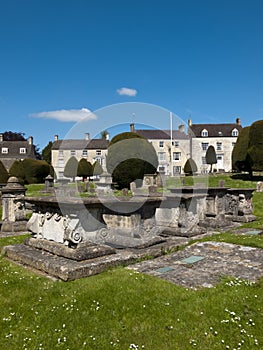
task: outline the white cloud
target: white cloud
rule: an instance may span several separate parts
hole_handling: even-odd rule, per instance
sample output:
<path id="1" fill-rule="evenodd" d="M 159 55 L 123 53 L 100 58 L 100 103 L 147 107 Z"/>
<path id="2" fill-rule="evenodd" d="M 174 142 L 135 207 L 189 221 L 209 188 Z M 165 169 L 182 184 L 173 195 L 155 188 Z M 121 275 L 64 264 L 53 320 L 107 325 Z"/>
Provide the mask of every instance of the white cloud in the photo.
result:
<path id="1" fill-rule="evenodd" d="M 55 119 L 59 121 L 66 122 L 77 122 L 83 119 L 92 120 L 97 119 L 96 115 L 86 108 L 80 108 L 82 109 L 77 109 L 63 110 L 65 109 L 60 110 L 50 111 L 46 111 L 38 113 L 31 114 L 30 116 L 33 117 L 38 118 Z"/>
<path id="2" fill-rule="evenodd" d="M 120 95 L 132 96 L 136 96 L 137 94 L 137 90 L 125 87 L 121 87 L 123 88 L 117 89 L 117 93 Z"/>

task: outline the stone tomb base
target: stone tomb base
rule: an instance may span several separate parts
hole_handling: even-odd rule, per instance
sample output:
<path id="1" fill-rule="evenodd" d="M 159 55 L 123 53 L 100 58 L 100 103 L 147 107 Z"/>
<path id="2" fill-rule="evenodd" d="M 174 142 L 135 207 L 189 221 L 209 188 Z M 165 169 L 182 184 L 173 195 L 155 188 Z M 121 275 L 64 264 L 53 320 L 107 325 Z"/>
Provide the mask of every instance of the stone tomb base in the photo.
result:
<path id="1" fill-rule="evenodd" d="M 13 261 L 40 271 L 45 273 L 50 276 L 67 281 L 74 280 L 79 278 L 88 277 L 102 272 L 111 267 L 122 265 L 127 265 L 139 259 L 146 257 L 150 255 L 156 257 L 160 256 L 167 250 L 181 246 L 183 244 L 187 243 L 187 239 L 181 238 L 160 239 L 157 241 L 155 239 L 135 248 L 125 249 L 120 249 L 112 247 L 108 245 L 97 244 L 90 242 L 79 244 L 77 248 L 70 248 L 62 244 L 52 241 L 33 238 L 32 237 L 25 240 L 24 244 L 3 247 L 2 254 Z"/>

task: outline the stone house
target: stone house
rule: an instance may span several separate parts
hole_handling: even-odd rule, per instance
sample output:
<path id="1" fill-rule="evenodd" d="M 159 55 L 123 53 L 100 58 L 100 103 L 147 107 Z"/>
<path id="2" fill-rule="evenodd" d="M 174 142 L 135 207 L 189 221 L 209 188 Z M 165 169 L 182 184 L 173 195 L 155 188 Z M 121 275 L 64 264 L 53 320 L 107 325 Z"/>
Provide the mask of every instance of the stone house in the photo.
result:
<path id="1" fill-rule="evenodd" d="M 139 130 L 135 130 L 133 124 L 131 124 L 131 131 L 132 131 L 145 138 L 150 142 L 151 142 L 157 154 L 159 163 L 157 170 L 167 175 L 175 176 L 183 173 L 183 168 L 186 162 L 190 155 L 190 140 L 189 136 L 185 132 L 184 125 L 179 126 L 179 130 L 172 130 L 172 138 L 170 130 L 147 130 L 143 129 Z"/>
<path id="2" fill-rule="evenodd" d="M 0 134 L 0 159 L 4 165 L 8 172 L 12 165 L 15 160 L 24 160 L 25 158 L 29 158 L 36 159 L 35 148 L 33 144 L 33 137 L 29 136 L 28 140 L 22 141 L 5 141 L 3 135 L 4 134 Z"/>
<path id="3" fill-rule="evenodd" d="M 208 148 L 211 144 L 214 148 L 216 153 L 217 159 L 217 163 L 212 167 L 218 171 L 223 171 L 228 172 L 232 171 L 232 152 L 238 136 L 239 132 L 242 128 L 240 119 L 236 118 L 236 123 L 214 124 L 193 124 L 191 118 L 188 122 L 188 133 L 190 138 L 190 142 L 191 158 L 193 158 L 196 163 L 198 169 L 198 173 L 208 173 L 210 165 L 206 164 L 206 160 L 205 156 Z"/>
<path id="4" fill-rule="evenodd" d="M 57 135 L 55 135 L 55 140 L 52 146 L 51 153 L 51 159 L 52 165 L 56 174 L 57 179 L 64 179 L 64 168 L 68 160 L 73 156 L 79 161 L 82 158 L 84 158 L 92 164 L 97 161 L 99 162 L 104 170 L 106 170 L 106 158 L 107 150 L 109 143 L 109 139 L 90 139 L 88 133 L 86 133 L 86 137 L 83 139 L 71 139 L 59 140 Z"/>

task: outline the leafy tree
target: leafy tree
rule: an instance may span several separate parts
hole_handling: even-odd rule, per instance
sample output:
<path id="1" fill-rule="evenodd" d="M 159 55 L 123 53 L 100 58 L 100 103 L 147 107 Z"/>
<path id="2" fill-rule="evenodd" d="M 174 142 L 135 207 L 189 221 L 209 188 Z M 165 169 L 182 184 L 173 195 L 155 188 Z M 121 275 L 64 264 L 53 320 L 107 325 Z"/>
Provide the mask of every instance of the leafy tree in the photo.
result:
<path id="1" fill-rule="evenodd" d="M 91 163 L 89 162 L 84 158 L 81 158 L 78 164 L 77 172 L 77 176 L 83 177 L 83 179 L 89 177 L 93 175 L 93 167 Z"/>
<path id="2" fill-rule="evenodd" d="M 42 159 L 46 161 L 47 163 L 51 164 L 51 150 L 53 143 L 54 142 L 50 141 L 49 142 L 46 147 L 42 150 Z"/>
<path id="3" fill-rule="evenodd" d="M 184 166 L 184 172 L 188 175 L 192 175 L 197 172 L 197 166 L 195 162 L 192 158 L 188 158 Z"/>
<path id="4" fill-rule="evenodd" d="M 93 168 L 93 174 L 94 176 L 101 175 L 103 173 L 103 169 L 101 165 L 97 160 L 95 163 L 94 161 Z"/>
<path id="5" fill-rule="evenodd" d="M 112 140 L 109 145 L 107 158 L 106 159 L 106 164 L 108 172 L 112 175 L 113 181 L 117 183 L 119 188 L 129 188 L 130 183 L 138 179 L 143 179 L 144 174 L 151 174 L 155 173 L 158 165 L 158 159 L 155 150 L 150 142 L 146 139 L 132 132 L 127 132 L 116 135 Z"/>
<path id="6" fill-rule="evenodd" d="M 15 160 L 9 170 L 9 172 L 10 176 L 14 176 L 18 178 L 22 184 L 23 182 L 24 184 L 26 178 L 25 171 L 23 164 L 23 162 L 19 160 Z"/>
<path id="7" fill-rule="evenodd" d="M 237 139 L 236 143 L 232 152 L 232 166 L 233 170 L 242 171 L 248 171 L 252 176 L 252 171 L 250 163 L 248 157 L 248 149 L 250 134 L 250 126 L 242 128 L 239 132 L 239 135 Z"/>
<path id="8" fill-rule="evenodd" d="M 24 138 L 25 134 L 24 133 L 18 132 L 7 131 L 3 133 L 3 140 L 6 141 L 26 141 L 25 136 Z"/>
<path id="9" fill-rule="evenodd" d="M 215 150 L 213 146 L 211 145 L 210 145 L 207 150 L 206 153 L 205 157 L 206 159 L 206 163 L 209 164 L 210 164 L 210 173 L 212 172 L 212 168 L 213 164 L 216 164 L 217 163 L 217 159 Z"/>
<path id="10" fill-rule="evenodd" d="M 67 162 L 64 169 L 64 176 L 67 177 L 73 178 L 73 182 L 74 181 L 76 176 L 77 176 L 78 165 L 78 161 L 77 160 L 73 155 Z"/>
<path id="11" fill-rule="evenodd" d="M 5 167 L 2 162 L 1 160 L 0 162 L 0 183 L 4 184 L 8 182 L 7 181 L 9 177 L 9 175 Z"/>

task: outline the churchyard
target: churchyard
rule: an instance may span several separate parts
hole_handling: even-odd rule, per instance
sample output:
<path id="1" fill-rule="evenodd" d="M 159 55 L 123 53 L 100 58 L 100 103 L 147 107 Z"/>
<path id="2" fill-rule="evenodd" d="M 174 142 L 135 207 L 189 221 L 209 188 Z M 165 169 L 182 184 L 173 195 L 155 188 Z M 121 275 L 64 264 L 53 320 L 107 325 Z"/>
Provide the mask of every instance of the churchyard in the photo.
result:
<path id="1" fill-rule="evenodd" d="M 98 275 L 66 282 L 50 278 L 16 264 L 1 256 L 0 261 L 0 299 L 1 303 L 0 318 L 0 349 L 77 349 L 118 349 L 122 350 L 135 349 L 167 350 L 210 349 L 263 349 L 262 323 L 263 319 L 263 278 L 253 281 L 237 277 L 222 275 L 217 284 L 209 288 L 188 288 L 123 266 L 109 269 Z M 263 192 L 254 192 L 253 198 L 254 210 L 257 220 L 249 223 L 244 223 L 236 229 L 249 229 L 252 234 L 236 234 L 234 228 L 225 232 L 215 230 L 212 235 L 189 240 L 186 245 L 178 248 L 178 254 L 194 243 L 207 242 L 222 242 L 263 249 L 263 236 L 251 232 L 263 229 Z M 256 181 L 234 179 L 224 175 L 209 176 L 209 186 L 217 186 L 219 180 L 224 180 L 227 187 L 245 188 L 249 187 L 256 188 Z M 23 242 L 26 235 L 0 237 L 0 247 Z M 28 188 L 27 195 L 38 195 L 42 188 L 36 184 Z M 190 177 L 185 181 L 193 181 Z M 187 270 L 192 271 L 190 265 Z"/>

